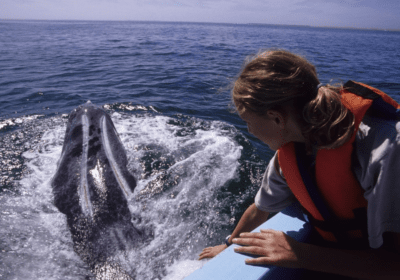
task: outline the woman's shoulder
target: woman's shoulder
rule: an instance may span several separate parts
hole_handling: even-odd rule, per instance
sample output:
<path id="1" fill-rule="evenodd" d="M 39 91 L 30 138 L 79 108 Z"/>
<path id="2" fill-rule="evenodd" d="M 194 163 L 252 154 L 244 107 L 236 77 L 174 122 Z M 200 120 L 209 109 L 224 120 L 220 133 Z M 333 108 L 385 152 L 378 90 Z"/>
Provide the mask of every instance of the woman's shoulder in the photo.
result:
<path id="1" fill-rule="evenodd" d="M 369 240 L 372 248 L 378 248 L 383 244 L 382 232 L 400 232 L 398 217 L 400 213 L 400 206 L 398 203 L 400 196 L 400 181 L 398 175 L 398 170 L 400 170 L 400 162 L 399 158 L 400 152 L 400 121 L 388 121 L 381 118 L 367 116 L 361 124 L 354 144 L 353 159 L 353 171 L 364 191 L 364 196 L 368 202 L 368 208 Z"/>
<path id="2" fill-rule="evenodd" d="M 357 132 L 356 138 L 355 142 L 362 142 L 364 146 L 370 144 L 372 149 L 386 141 L 390 141 L 391 142 L 400 140 L 400 120 L 387 120 L 377 117 L 369 116 L 365 116 L 362 121 Z"/>
<path id="3" fill-rule="evenodd" d="M 353 171 L 361 184 L 366 189 L 377 183 L 375 182 L 382 172 L 390 169 L 386 168 L 388 164 L 393 165 L 399 165 L 400 169 L 400 161 L 394 159 L 391 155 L 398 154 L 400 153 L 400 122 L 395 120 L 386 120 L 377 117 L 365 116 L 358 129 L 354 145 L 353 156 Z"/>

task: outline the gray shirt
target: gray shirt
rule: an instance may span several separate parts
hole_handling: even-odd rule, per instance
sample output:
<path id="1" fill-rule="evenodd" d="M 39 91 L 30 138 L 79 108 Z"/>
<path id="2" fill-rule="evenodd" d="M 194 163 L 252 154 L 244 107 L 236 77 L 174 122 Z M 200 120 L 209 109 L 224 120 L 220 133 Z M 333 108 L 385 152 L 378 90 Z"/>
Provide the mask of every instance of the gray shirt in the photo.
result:
<path id="1" fill-rule="evenodd" d="M 388 121 L 376 118 L 366 116 L 360 125 L 355 141 L 353 153 L 353 164 L 352 169 L 361 186 L 365 191 L 364 196 L 368 202 L 368 230 L 370 247 L 375 248 L 379 248 L 383 243 L 382 234 L 385 232 L 400 232 L 400 122 Z M 277 170 L 274 165 L 276 155 L 271 160 L 265 172 L 261 187 L 258 192 L 255 198 L 255 204 L 258 209 L 269 212 L 279 212 L 296 200 L 284 178 L 281 170 Z"/>

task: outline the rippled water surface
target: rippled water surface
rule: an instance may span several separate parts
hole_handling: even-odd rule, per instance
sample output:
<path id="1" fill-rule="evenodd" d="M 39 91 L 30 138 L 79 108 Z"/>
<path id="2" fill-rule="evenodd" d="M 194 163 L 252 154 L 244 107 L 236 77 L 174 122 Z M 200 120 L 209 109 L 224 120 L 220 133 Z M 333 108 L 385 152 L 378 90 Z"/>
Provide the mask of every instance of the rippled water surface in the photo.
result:
<path id="1" fill-rule="evenodd" d="M 119 256 L 122 266 L 136 279 L 180 279 L 205 263 L 195 260 L 203 247 L 220 243 L 233 228 L 244 210 L 251 203 L 260 183 L 266 164 L 273 153 L 248 133 L 245 126 L 229 107 L 229 92 L 227 88 L 239 71 L 246 56 L 255 53 L 262 48 L 285 48 L 305 56 L 316 65 L 322 82 L 355 80 L 364 82 L 381 89 L 400 101 L 400 52 L 400 33 L 394 32 L 274 26 L 140 22 L 0 21 L 0 264 L 0 279 L 93 279 L 93 274 L 75 253 L 64 215 L 54 207 L 50 183 L 61 154 L 68 112 L 89 100 L 105 109 L 111 116 L 128 155 L 128 168 L 138 180 L 138 185 L 128 203 L 136 226 L 149 232 L 153 236 L 138 248 Z"/>

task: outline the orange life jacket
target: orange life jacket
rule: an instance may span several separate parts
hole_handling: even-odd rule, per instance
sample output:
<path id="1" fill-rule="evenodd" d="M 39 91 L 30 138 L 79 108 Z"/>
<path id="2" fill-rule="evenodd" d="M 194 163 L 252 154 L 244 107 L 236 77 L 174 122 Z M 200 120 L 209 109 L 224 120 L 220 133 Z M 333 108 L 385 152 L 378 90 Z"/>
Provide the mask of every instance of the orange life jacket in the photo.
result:
<path id="1" fill-rule="evenodd" d="M 307 170 L 307 163 L 304 146 L 298 147 L 303 144 L 291 142 L 278 149 L 278 161 L 288 185 L 298 200 L 304 208 L 316 230 L 325 240 L 349 244 L 359 242 L 362 247 L 368 246 L 367 233 L 367 221 L 366 212 L 367 202 L 363 195 L 364 191 L 351 170 L 351 156 L 357 131 L 364 116 L 367 112 L 386 119 L 396 119 L 400 105 L 390 97 L 381 91 L 364 84 L 350 81 L 345 84 L 341 94 L 342 103 L 355 115 L 355 130 L 350 140 L 338 148 L 332 149 L 318 149 L 315 160 L 315 178 Z"/>

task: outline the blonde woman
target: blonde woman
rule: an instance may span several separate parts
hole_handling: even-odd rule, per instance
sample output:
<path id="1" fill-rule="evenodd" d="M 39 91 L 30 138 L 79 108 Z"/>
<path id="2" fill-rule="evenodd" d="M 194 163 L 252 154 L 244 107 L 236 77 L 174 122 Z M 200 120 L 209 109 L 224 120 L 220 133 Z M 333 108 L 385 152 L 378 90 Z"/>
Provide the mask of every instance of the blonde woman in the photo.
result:
<path id="1" fill-rule="evenodd" d="M 345 277 L 368 279 L 400 279 L 400 179 L 397 174 L 400 170 L 400 125 L 397 110 L 400 106 L 387 95 L 379 90 L 361 83 L 350 81 L 341 86 L 321 85 L 314 66 L 302 57 L 283 50 L 272 50 L 259 53 L 247 63 L 235 83 L 232 92 L 233 101 L 240 116 L 247 124 L 249 131 L 276 152 L 265 173 L 262 185 L 252 205 L 246 210 L 232 234 L 227 239 L 225 244 L 204 249 L 199 259 L 213 257 L 232 243 L 244 246 L 236 248 L 236 252 L 252 254 L 258 257 L 247 260 L 247 264 L 263 265 L 272 264 L 278 266 L 300 268 Z M 269 213 L 281 211 L 296 200 L 300 202 L 316 233 L 315 244 L 299 243 L 282 232 L 267 229 L 257 233 L 249 233 L 268 219 Z"/>

